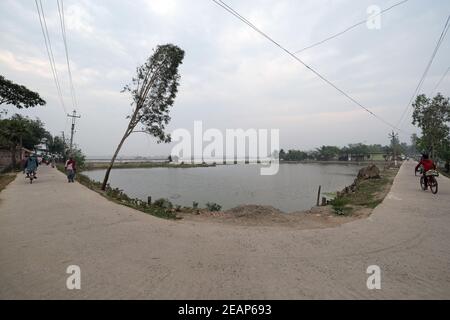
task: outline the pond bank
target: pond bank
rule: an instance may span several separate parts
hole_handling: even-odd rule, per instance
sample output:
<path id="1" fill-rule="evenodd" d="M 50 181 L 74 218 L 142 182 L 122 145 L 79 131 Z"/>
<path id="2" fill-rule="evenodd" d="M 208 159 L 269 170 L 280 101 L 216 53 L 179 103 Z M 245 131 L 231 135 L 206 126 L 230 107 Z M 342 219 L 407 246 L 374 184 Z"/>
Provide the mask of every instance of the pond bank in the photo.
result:
<path id="1" fill-rule="evenodd" d="M 358 219 L 368 217 L 376 206 L 381 203 L 388 193 L 398 172 L 399 167 L 388 167 L 380 170 L 380 179 L 371 179 L 365 180 L 355 179 L 355 185 L 354 192 L 340 196 L 344 199 L 342 208 L 335 205 L 329 204 L 325 206 L 314 207 L 308 210 L 286 213 L 272 206 L 250 205 L 242 205 L 228 210 L 216 212 L 212 212 L 205 210 L 198 211 L 180 212 L 178 215 L 186 220 L 215 222 L 235 225 L 254 226 L 283 226 L 298 229 L 316 229 L 333 227 Z"/>
<path id="2" fill-rule="evenodd" d="M 381 170 L 381 178 L 359 184 L 354 193 L 347 197 L 344 204 L 339 204 L 346 209 L 338 210 L 340 206 L 332 205 L 314 207 L 308 210 L 293 211 L 288 213 L 268 205 L 240 205 L 227 210 L 213 211 L 203 208 L 174 205 L 167 201 L 159 202 L 159 206 L 154 199 L 151 205 L 140 199 L 130 197 L 120 189 L 111 187 L 105 192 L 100 189 L 100 184 L 92 180 L 87 175 L 79 174 L 77 180 L 84 185 L 117 203 L 131 207 L 149 214 L 168 219 L 183 219 L 187 221 L 222 223 L 234 225 L 253 226 L 283 226 L 298 229 L 313 229 L 334 227 L 358 219 L 369 216 L 374 208 L 382 201 L 389 191 L 398 169 L 386 168 Z"/>

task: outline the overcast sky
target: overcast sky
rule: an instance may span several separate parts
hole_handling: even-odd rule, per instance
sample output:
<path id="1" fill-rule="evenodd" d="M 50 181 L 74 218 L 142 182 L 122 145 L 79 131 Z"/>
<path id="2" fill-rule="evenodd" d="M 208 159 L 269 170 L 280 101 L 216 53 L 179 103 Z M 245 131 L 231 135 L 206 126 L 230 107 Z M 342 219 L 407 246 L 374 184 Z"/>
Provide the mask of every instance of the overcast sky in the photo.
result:
<path id="1" fill-rule="evenodd" d="M 181 82 L 177 99 L 171 112 L 172 118 L 169 129 L 184 128 L 192 130 L 194 120 L 202 120 L 204 128 L 280 128 L 281 148 L 311 149 L 321 145 L 344 145 L 358 142 L 387 144 L 390 128 L 354 104 L 293 59 L 210 0 L 136 0 L 130 1 L 64 0 L 69 53 L 79 112 L 82 116 L 77 123 L 75 142 L 90 156 L 112 154 L 127 125 L 126 117 L 130 110 L 130 97 L 119 91 L 132 79 L 136 67 L 144 62 L 157 44 L 174 43 L 186 51 L 181 71 Z M 299 57 L 379 116 L 393 123 L 397 122 L 411 97 L 430 57 L 450 11 L 450 0 L 411 0 L 381 15 L 381 29 L 372 31 L 364 24 L 332 40 L 301 53 Z M 59 101 L 51 73 L 35 4 L 32 0 L 0 0 L 0 74 L 41 94 L 48 104 L 18 113 L 40 118 L 53 134 L 69 133 L 70 123 Z M 367 7 L 375 4 L 384 10 L 400 0 L 314 0 L 304 1 L 272 0 L 248 1 L 226 0 L 228 4 L 292 52 L 300 49 L 367 18 Z M 56 1 L 42 0 L 67 110 L 72 110 L 67 70 L 57 10 Z M 167 155 L 173 145 L 157 145 L 154 139 L 138 133 L 128 139 L 121 155 Z M 450 64 L 450 43 L 448 34 L 434 61 L 421 91 L 429 95 Z M 450 94 L 450 74 L 437 89 L 446 95 Z M 418 132 L 411 124 L 409 109 L 403 128 L 407 133 Z M 409 142 L 409 135 L 402 133 L 401 140 Z"/>

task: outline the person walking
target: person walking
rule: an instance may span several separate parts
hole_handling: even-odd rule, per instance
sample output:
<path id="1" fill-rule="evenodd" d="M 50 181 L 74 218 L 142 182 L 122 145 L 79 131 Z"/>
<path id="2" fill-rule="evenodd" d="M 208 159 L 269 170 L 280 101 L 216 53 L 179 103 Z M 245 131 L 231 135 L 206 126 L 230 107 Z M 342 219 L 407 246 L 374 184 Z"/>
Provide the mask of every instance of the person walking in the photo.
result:
<path id="1" fill-rule="evenodd" d="M 76 163 L 72 156 L 71 155 L 67 161 L 66 161 L 65 165 L 65 169 L 67 174 L 68 182 L 74 182 L 75 175 L 76 171 Z"/>

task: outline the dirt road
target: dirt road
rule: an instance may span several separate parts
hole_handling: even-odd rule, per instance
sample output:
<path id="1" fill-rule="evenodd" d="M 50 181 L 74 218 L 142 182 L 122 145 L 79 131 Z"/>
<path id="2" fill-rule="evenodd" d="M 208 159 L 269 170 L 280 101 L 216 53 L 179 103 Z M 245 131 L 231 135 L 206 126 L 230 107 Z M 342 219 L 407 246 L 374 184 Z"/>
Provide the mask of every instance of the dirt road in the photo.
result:
<path id="1" fill-rule="evenodd" d="M 437 196 L 420 190 L 418 180 L 413 174 L 413 161 L 402 166 L 391 190 L 384 202 L 376 208 L 370 217 L 329 229 L 298 230 L 282 227 L 249 227 L 189 221 L 167 221 L 112 203 L 77 183 L 68 184 L 62 174 L 48 167 L 40 168 L 39 179 L 31 186 L 21 175 L 0 194 L 0 298 L 75 299 L 117 298 L 161 299 L 234 299 L 373 298 L 377 299 L 450 298 L 450 180 L 444 177 L 438 178 L 440 190 Z M 81 269 L 81 290 L 67 290 L 66 285 L 66 267 L 77 264 Z M 368 290 L 366 269 L 370 265 L 378 265 L 381 269 L 381 290 Z"/>

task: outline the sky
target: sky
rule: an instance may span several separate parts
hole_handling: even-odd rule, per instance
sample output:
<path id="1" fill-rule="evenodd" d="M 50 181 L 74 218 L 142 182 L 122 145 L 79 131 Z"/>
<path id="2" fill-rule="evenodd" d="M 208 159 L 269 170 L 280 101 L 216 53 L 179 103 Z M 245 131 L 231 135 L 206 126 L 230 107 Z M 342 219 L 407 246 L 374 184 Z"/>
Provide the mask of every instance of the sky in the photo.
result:
<path id="1" fill-rule="evenodd" d="M 388 135 L 392 129 L 349 100 L 301 64 L 210 0 L 78 0 L 64 0 L 67 39 L 73 82 L 78 103 L 77 111 L 82 117 L 77 120 L 74 141 L 88 156 L 105 156 L 112 155 L 128 124 L 127 115 L 131 112 L 130 96 L 119 91 L 133 78 L 137 66 L 144 63 L 158 44 L 173 43 L 185 50 L 185 57 L 180 70 L 181 77 L 178 95 L 172 109 L 168 131 L 183 128 L 193 131 L 194 121 L 202 120 L 204 129 L 279 129 L 281 148 L 309 150 L 322 145 L 344 146 L 350 143 L 389 144 Z M 394 124 L 400 119 L 424 71 L 450 12 L 450 0 L 410 0 L 381 15 L 380 29 L 370 29 L 363 24 L 336 38 L 298 54 L 299 58 L 380 117 Z M 0 0 L 0 74 L 37 92 L 47 101 L 46 105 L 24 110 L 7 107 L 9 111 L 40 118 L 53 135 L 70 134 L 70 119 L 65 115 L 74 109 L 70 97 L 70 87 L 56 1 L 42 0 L 44 10 L 64 99 L 65 110 L 59 101 L 46 51 L 35 2 L 31 0 Z M 255 25 L 289 50 L 296 51 L 368 18 L 368 6 L 375 5 L 382 9 L 390 7 L 400 0 L 258 0 L 225 0 L 228 4 Z M 136 133 L 128 138 L 120 154 L 124 156 L 168 155 L 174 144 L 157 144 L 155 139 L 143 133 Z M 420 92 L 430 95 L 450 64 L 450 40 L 448 35 L 438 51 Z M 410 134 L 419 132 L 411 123 L 412 108 L 409 108 L 401 126 L 400 141 L 409 142 Z M 450 96 L 450 73 L 435 90 Z"/>

